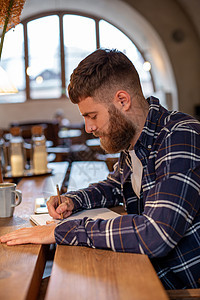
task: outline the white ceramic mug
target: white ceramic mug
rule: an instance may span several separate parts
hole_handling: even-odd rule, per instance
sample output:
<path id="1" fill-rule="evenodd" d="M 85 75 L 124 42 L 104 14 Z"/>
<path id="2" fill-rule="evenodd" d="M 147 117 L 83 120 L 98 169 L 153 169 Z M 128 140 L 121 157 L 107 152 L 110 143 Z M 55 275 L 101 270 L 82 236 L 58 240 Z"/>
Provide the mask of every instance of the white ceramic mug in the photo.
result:
<path id="1" fill-rule="evenodd" d="M 0 183 L 0 218 L 9 217 L 13 216 L 14 210 L 14 208 L 20 204 L 22 200 L 22 195 L 21 191 L 17 190 L 16 189 L 16 184 L 14 183 Z"/>

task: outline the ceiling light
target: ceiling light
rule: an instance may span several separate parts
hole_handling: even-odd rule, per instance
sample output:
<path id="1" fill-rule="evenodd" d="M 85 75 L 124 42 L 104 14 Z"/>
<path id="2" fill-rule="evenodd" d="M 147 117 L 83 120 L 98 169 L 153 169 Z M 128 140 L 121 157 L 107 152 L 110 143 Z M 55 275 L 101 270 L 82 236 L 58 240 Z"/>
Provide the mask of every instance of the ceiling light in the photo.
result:
<path id="1" fill-rule="evenodd" d="M 146 71 L 150 71 L 151 69 L 151 63 L 149 61 L 145 61 L 143 64 L 143 69 Z"/>

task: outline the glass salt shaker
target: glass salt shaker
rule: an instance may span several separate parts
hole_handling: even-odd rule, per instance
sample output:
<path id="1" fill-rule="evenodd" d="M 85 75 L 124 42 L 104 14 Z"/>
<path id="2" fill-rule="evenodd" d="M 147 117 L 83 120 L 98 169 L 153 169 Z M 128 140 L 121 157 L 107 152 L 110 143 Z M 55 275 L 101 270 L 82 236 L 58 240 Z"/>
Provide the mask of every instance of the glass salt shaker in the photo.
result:
<path id="1" fill-rule="evenodd" d="M 11 170 L 12 176 L 17 177 L 19 177 L 24 175 L 25 163 L 25 156 L 24 141 L 21 135 L 21 132 L 19 127 L 12 127 L 10 130 L 11 136 L 9 150 L 10 148 L 10 160 Z"/>
<path id="2" fill-rule="evenodd" d="M 47 156 L 46 143 L 46 139 L 43 130 L 42 126 L 36 125 L 37 126 L 33 126 L 31 130 L 32 132 L 32 161 L 33 173 L 36 174 L 45 174 L 47 171 Z"/>

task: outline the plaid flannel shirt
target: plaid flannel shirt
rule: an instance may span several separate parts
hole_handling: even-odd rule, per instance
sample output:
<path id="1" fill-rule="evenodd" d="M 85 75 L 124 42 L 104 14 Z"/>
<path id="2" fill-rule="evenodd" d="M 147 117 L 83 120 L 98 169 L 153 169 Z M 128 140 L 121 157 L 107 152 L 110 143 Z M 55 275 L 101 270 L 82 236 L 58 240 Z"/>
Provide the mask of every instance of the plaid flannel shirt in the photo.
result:
<path id="1" fill-rule="evenodd" d="M 67 196 L 73 200 L 75 206 L 74 211 L 99 207 L 111 207 L 123 202 L 125 203 L 128 214 L 109 220 L 94 220 L 87 218 L 68 221 L 64 220 L 59 223 L 54 231 L 57 244 L 79 245 L 124 252 L 140 253 L 148 255 L 164 286 L 169 289 L 190 288 L 197 288 L 200 275 L 200 135 L 200 123 L 188 115 L 174 111 L 170 112 L 161 106 L 157 98 L 151 97 L 147 100 L 150 104 L 149 113 L 144 128 L 134 148 L 136 154 L 143 166 L 143 172 L 140 197 L 138 198 L 132 188 L 130 175 L 132 171 L 131 159 L 127 150 L 122 152 L 118 162 L 106 180 L 92 185 L 85 189 L 67 193 Z"/>

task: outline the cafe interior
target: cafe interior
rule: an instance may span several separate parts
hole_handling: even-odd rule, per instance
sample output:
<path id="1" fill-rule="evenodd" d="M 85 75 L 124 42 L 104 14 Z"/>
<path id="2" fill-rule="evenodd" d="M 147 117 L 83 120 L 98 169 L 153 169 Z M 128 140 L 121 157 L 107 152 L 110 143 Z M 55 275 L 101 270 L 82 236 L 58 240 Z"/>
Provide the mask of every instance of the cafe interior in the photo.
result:
<path id="1" fill-rule="evenodd" d="M 200 121 L 200 0 L 194 0 L 62 0 L 16 0 L 19 4 L 10 26 L 5 29 L 5 12 L 2 5 L 13 5 L 14 1 L 3 0 L 0 9 L 0 168 L 0 182 L 15 183 L 22 194 L 22 202 L 16 207 L 11 216 L 0 217 L 0 235 L 24 227 L 35 226 L 29 217 L 36 212 L 36 200 L 46 199 L 57 193 L 56 184 L 60 194 L 72 190 L 86 187 L 91 183 L 105 179 L 119 158 L 119 154 L 108 154 L 101 148 L 99 139 L 85 131 L 84 121 L 77 107 L 69 99 L 67 89 L 71 74 L 80 61 L 92 52 L 99 48 L 117 49 L 127 55 L 138 71 L 145 97 L 154 96 L 158 98 L 163 106 L 170 110 L 178 110 L 191 115 Z M 75 299 L 200 299 L 200 290 L 166 291 L 163 287 L 147 256 L 80 247 L 67 247 L 59 245 L 23 245 L 12 247 L 0 243 L 0 300 L 13 299 Z M 22 168 L 13 147 L 14 143 L 21 147 Z M 125 214 L 124 207 L 114 208 L 115 213 Z M 40 147 L 36 155 L 36 147 L 40 141 Z"/>

